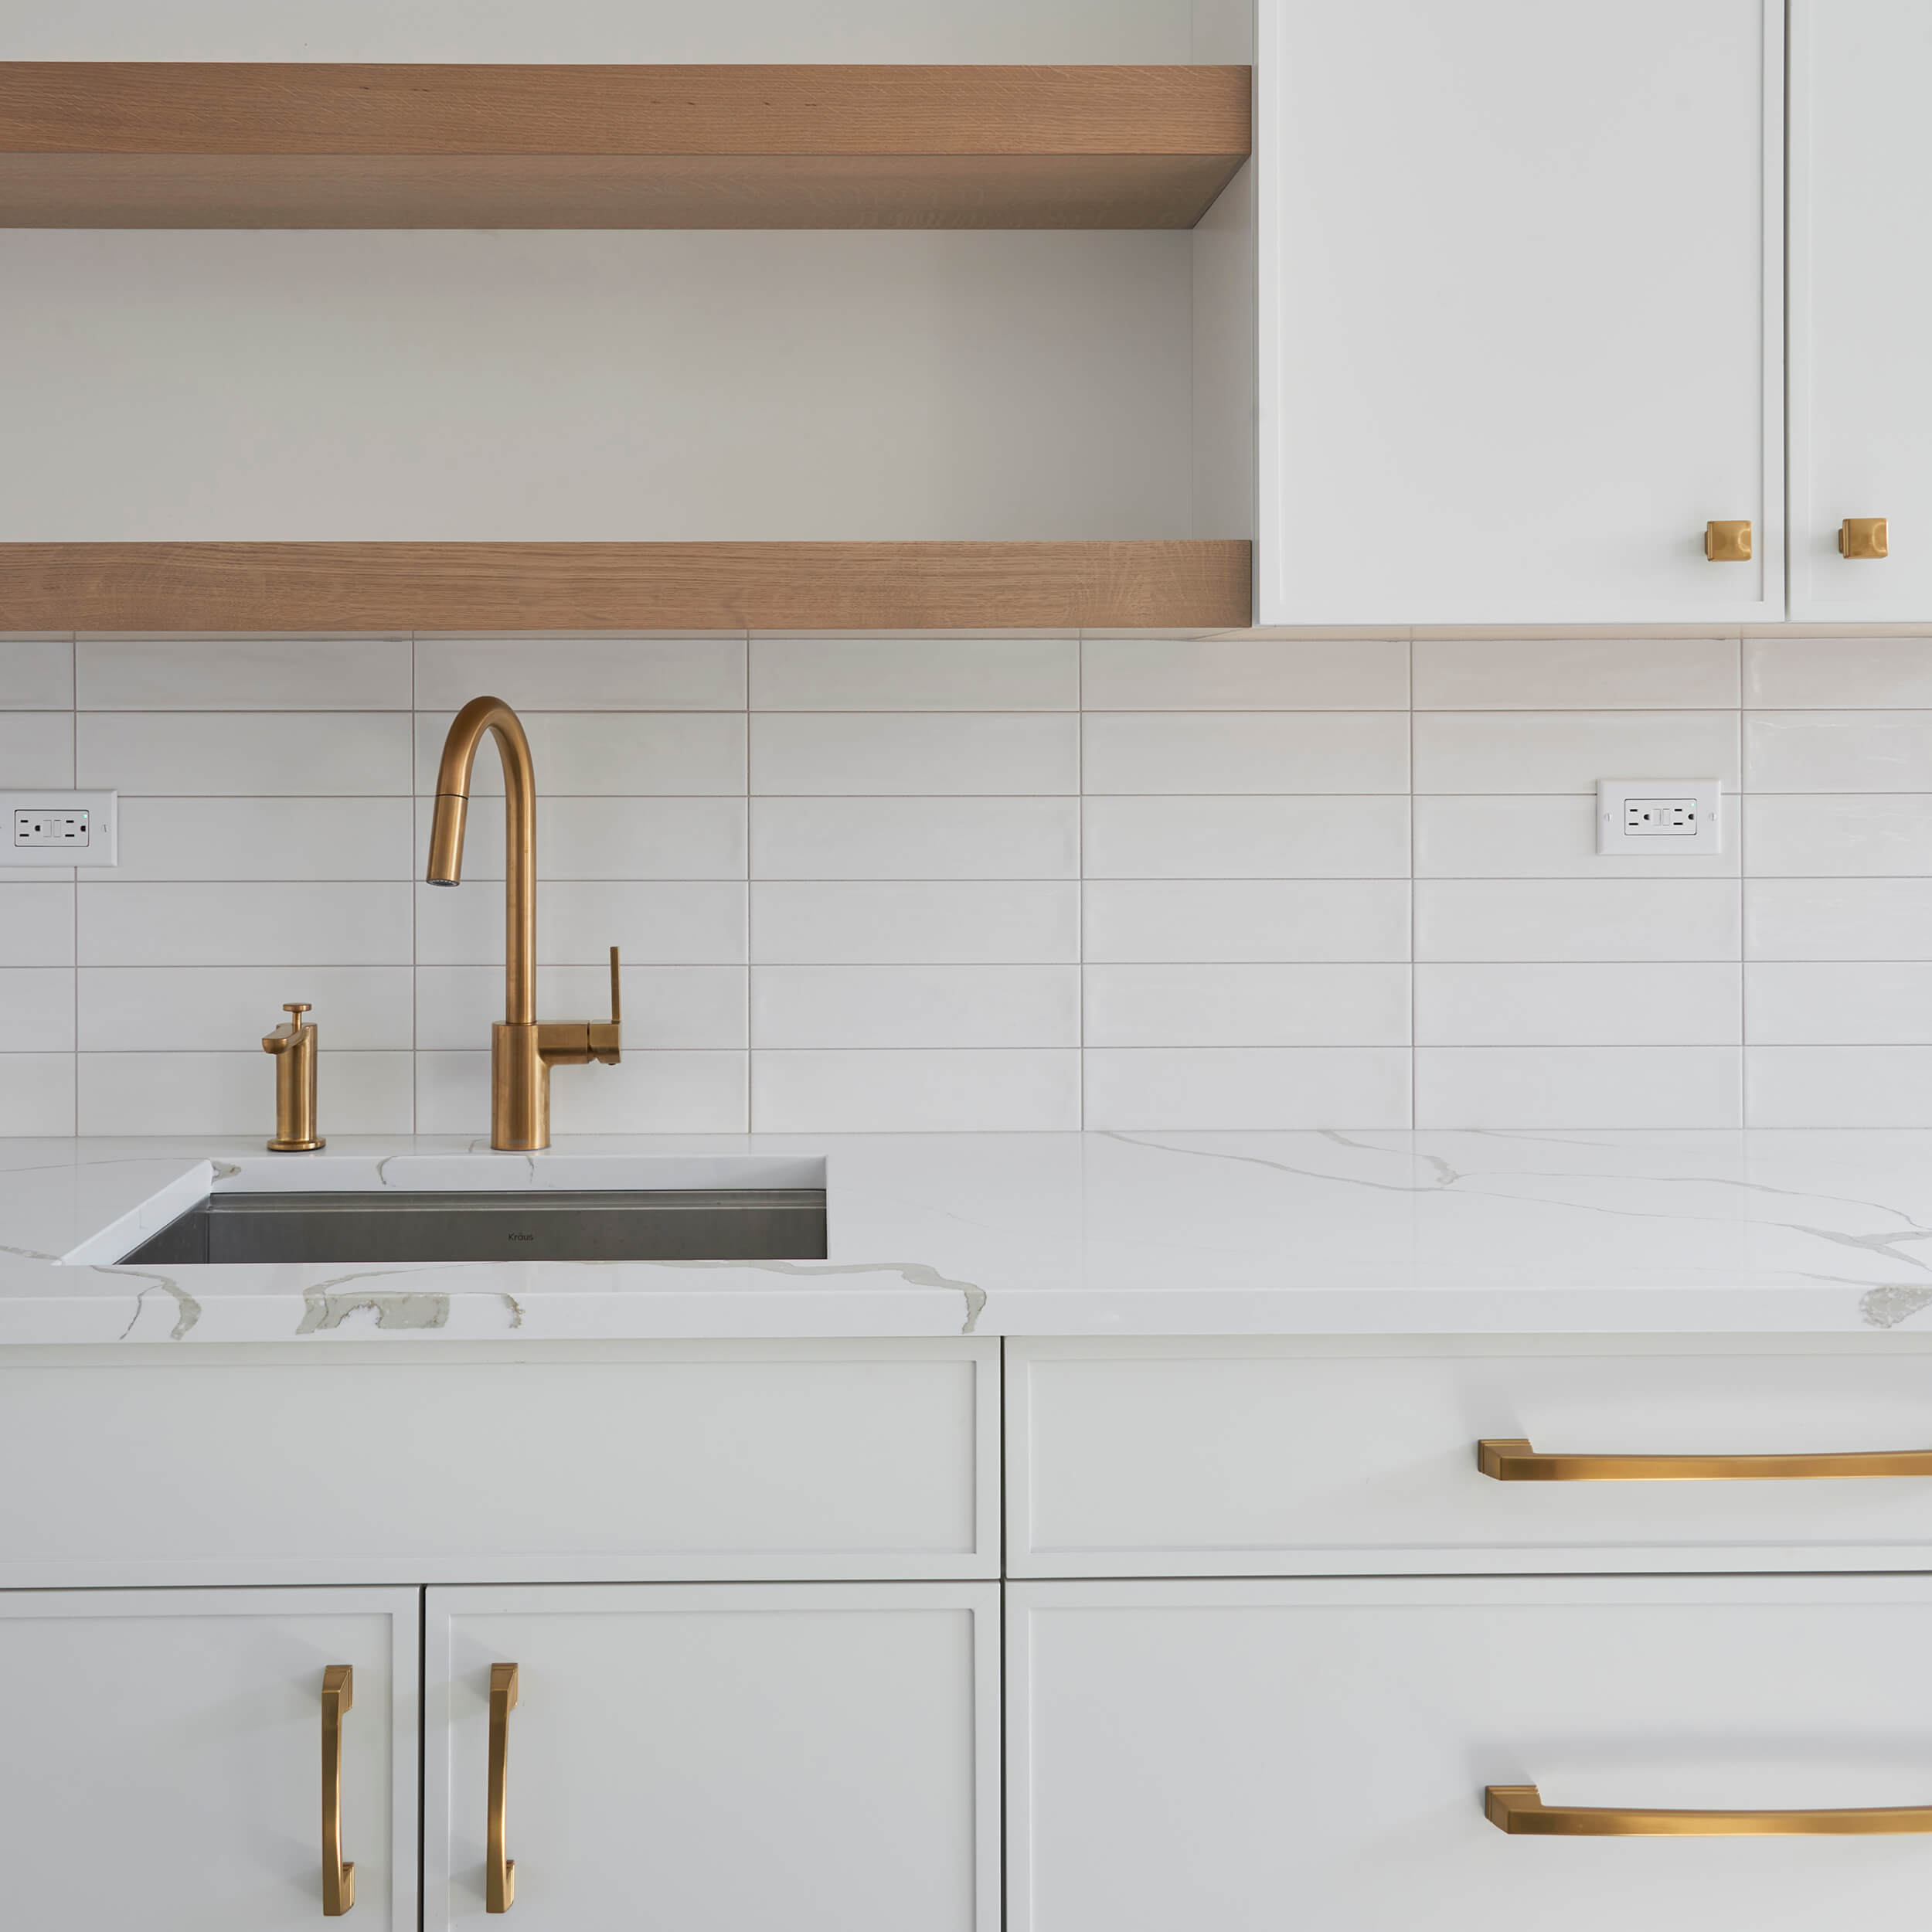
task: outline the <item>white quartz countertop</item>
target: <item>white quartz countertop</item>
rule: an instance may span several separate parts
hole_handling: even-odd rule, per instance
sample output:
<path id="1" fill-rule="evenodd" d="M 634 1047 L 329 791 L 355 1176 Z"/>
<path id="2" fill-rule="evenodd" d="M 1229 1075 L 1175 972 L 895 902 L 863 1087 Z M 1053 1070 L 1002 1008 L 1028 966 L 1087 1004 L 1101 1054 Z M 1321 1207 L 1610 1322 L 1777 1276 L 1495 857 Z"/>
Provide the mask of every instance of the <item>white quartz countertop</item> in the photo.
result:
<path id="1" fill-rule="evenodd" d="M 1825 1132 L 1369 1132 L 577 1138 L 539 1156 L 498 1155 L 451 1138 L 336 1139 L 324 1155 L 280 1157 L 274 1184 L 301 1186 L 581 1185 L 594 1162 L 601 1184 L 700 1184 L 713 1164 L 759 1160 L 780 1173 L 825 1162 L 830 1258 L 758 1261 L 129 1267 L 72 1256 L 127 1251 L 104 1230 L 161 1224 L 211 1177 L 263 1171 L 257 1139 L 0 1141 L 0 1345 L 223 1343 L 403 1338 L 519 1341 L 820 1336 L 1837 1333 L 1932 1330 L 1932 1131 Z"/>

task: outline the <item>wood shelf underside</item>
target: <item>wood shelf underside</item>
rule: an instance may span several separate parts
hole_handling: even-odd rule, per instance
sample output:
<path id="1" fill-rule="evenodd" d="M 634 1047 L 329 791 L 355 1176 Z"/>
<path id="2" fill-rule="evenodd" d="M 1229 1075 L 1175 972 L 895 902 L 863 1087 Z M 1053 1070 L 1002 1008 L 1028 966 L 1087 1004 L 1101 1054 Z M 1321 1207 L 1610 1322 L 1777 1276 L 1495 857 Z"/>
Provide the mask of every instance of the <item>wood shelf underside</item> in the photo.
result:
<path id="1" fill-rule="evenodd" d="M 1244 540 L 1170 540 L 1130 542 L 1009 543 L 0 543 L 0 630 L 213 631 L 441 630 L 854 630 L 1243 628 L 1250 621 L 1250 545 Z"/>
<path id="2" fill-rule="evenodd" d="M 1250 151 L 1250 70 L 1229 66 L 996 67 L 872 66 L 581 67 L 0 63 L 0 226 L 80 227 L 1188 227 L 1199 219 Z"/>

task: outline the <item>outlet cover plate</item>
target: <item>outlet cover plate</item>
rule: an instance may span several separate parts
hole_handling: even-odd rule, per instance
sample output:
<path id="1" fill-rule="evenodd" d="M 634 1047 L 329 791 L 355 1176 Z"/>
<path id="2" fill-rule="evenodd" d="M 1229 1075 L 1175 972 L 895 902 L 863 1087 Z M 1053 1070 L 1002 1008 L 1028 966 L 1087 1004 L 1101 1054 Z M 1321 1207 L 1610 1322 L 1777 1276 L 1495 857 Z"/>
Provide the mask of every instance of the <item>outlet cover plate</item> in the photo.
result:
<path id="1" fill-rule="evenodd" d="M 1596 847 L 1599 855 L 1657 859 L 1713 856 L 1722 852 L 1721 781 L 1717 779 L 1642 778 L 1598 780 Z"/>
<path id="2" fill-rule="evenodd" d="M 0 791 L 0 827 L 5 842 L 0 845 L 0 868 L 104 868 L 117 865 L 117 793 L 113 791 L 64 791 L 51 788 Z"/>

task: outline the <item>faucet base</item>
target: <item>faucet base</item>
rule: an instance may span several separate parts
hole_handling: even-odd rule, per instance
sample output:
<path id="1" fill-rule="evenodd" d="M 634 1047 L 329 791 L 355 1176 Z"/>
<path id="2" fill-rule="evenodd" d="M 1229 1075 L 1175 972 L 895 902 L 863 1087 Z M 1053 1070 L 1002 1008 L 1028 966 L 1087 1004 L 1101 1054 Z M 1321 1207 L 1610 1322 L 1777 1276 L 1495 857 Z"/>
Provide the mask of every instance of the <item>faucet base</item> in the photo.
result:
<path id="1" fill-rule="evenodd" d="M 529 1151 L 546 1149 L 549 1145 L 549 1068 L 540 1053 L 538 1026 L 497 1023 L 492 1026 L 491 1145 L 495 1150 Z"/>
<path id="2" fill-rule="evenodd" d="M 320 1150 L 326 1145 L 325 1138 L 316 1138 L 308 1139 L 270 1139 L 265 1145 L 267 1150 L 272 1151 L 304 1151 Z"/>

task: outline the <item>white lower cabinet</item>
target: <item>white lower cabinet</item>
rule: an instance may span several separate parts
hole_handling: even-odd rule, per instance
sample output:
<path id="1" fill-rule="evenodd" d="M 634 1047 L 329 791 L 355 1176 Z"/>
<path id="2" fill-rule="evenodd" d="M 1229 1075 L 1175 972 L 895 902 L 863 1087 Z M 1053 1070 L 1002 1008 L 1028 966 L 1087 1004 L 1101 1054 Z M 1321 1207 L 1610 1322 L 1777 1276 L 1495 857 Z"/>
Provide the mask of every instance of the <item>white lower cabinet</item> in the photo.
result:
<path id="1" fill-rule="evenodd" d="M 1932 1804 L 1932 1578 L 1814 1577 L 1035 1583 L 1009 1589 L 1009 1925 L 1012 1932 L 1709 1932 L 1713 1927 L 1762 1932 L 1917 1932 L 1932 1884 L 1932 1836 L 1793 1835 L 1682 1838 L 1509 1835 L 1485 1818 L 1485 1787 L 1536 1786 L 1549 1805 L 1781 1811 Z"/>
<path id="2" fill-rule="evenodd" d="M 489 1868 L 497 1855 L 515 1861 L 510 1922 L 531 1932 L 651 1925 L 689 1932 L 995 1932 L 1000 1923 L 998 1586 L 991 1583 L 438 1587 L 427 1594 L 425 1927 L 479 1927 L 491 1922 Z M 513 1709 L 498 1673 L 516 1666 Z M 500 1789 L 492 1775 L 492 1751 L 505 1754 Z M 502 1823 L 493 1844 L 492 1801 Z"/>
<path id="3" fill-rule="evenodd" d="M 349 1705 L 339 1727 L 340 1854 L 355 1865 L 353 1924 L 399 1931 L 417 1924 L 417 1592 L 408 1589 L 9 1592 L 0 1595 L 0 1922 L 27 1932 L 273 1932 L 310 1926 L 323 1915 L 324 1675 L 332 1665 L 350 1666 Z"/>

